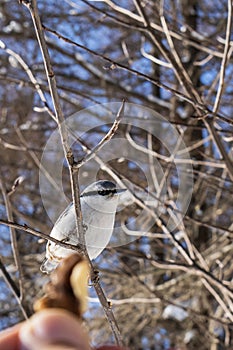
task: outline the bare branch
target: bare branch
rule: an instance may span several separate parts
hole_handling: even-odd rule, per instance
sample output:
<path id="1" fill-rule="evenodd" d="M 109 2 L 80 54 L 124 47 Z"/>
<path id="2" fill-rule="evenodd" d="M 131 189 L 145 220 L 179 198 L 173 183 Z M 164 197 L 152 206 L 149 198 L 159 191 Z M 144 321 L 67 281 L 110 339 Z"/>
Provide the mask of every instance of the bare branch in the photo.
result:
<path id="1" fill-rule="evenodd" d="M 93 149 L 89 152 L 87 152 L 86 156 L 79 162 L 78 162 L 77 166 L 80 167 L 90 160 L 91 159 L 96 156 L 96 155 L 99 151 L 104 145 L 107 142 L 114 136 L 123 117 L 124 113 L 124 108 L 125 100 L 123 100 L 122 104 L 116 116 L 116 118 L 112 126 L 108 132 Z"/>
<path id="2" fill-rule="evenodd" d="M 24 288 L 24 275 L 19 252 L 16 233 L 15 229 L 12 227 L 10 227 L 11 245 L 15 264 L 17 269 L 19 273 L 19 291 L 18 295 L 17 300 L 22 311 L 25 317 L 27 315 L 27 311 L 24 304 L 25 291 Z M 5 204 L 7 217 L 9 221 L 13 221 L 13 215 L 12 213 L 10 201 L 6 189 L 2 175 L 0 175 L 0 185 Z M 12 287 L 14 291 L 16 289 Z M 5 270 L 2 271 L 6 272 Z"/>
<path id="3" fill-rule="evenodd" d="M 3 277 L 5 281 L 9 287 L 18 303 L 19 306 L 22 312 L 24 318 L 26 319 L 30 316 L 30 312 L 27 310 L 26 309 L 22 302 L 22 297 L 20 291 L 8 272 L 5 267 L 0 257 L 0 269 Z"/>
<path id="4" fill-rule="evenodd" d="M 231 54 L 230 45 L 231 36 L 232 22 L 232 1 L 228 0 L 228 15 L 226 29 L 226 38 L 225 43 L 223 56 L 221 66 L 220 73 L 218 90 L 217 93 L 213 109 L 213 113 L 217 113 L 219 106 L 222 94 L 223 94 L 224 82 L 224 80 L 226 68 L 227 63 L 230 58 Z"/>

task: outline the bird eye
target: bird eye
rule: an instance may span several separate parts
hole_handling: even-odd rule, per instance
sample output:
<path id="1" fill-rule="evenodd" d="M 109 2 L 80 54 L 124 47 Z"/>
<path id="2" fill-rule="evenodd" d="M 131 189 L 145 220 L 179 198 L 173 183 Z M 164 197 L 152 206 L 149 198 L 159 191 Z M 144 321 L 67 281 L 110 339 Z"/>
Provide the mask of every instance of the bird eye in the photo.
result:
<path id="1" fill-rule="evenodd" d="M 98 193 L 99 195 L 104 196 L 109 194 L 111 192 L 108 190 L 99 190 Z"/>
<path id="2" fill-rule="evenodd" d="M 99 195 L 104 196 L 105 196 L 116 193 L 116 192 L 115 188 L 114 190 L 109 189 L 107 190 L 99 190 L 98 193 Z"/>

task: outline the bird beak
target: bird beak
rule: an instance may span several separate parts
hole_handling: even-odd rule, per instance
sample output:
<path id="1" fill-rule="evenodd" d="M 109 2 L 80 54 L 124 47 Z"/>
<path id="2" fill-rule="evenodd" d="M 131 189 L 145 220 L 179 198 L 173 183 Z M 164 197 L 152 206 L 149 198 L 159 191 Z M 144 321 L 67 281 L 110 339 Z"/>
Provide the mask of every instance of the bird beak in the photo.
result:
<path id="1" fill-rule="evenodd" d="M 116 193 L 119 194 L 123 193 L 127 191 L 127 189 L 116 189 Z"/>

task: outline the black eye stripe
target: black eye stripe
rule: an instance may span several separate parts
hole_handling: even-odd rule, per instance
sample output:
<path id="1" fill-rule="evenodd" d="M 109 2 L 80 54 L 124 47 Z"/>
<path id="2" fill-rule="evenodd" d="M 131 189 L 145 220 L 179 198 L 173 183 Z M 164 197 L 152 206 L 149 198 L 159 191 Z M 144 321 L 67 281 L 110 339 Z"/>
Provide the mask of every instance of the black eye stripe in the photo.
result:
<path id="1" fill-rule="evenodd" d="M 116 193 L 116 190 L 109 190 L 111 189 L 107 190 L 108 189 L 104 190 L 99 190 L 98 193 L 99 195 L 104 196 L 108 195 L 112 193 L 112 194 Z"/>
<path id="2" fill-rule="evenodd" d="M 106 196 L 110 194 L 114 194 L 118 192 L 117 191 L 116 189 L 100 189 L 102 190 L 94 191 L 86 192 L 85 194 L 85 192 L 81 194 L 81 197 L 86 197 L 99 195 L 104 196 Z"/>

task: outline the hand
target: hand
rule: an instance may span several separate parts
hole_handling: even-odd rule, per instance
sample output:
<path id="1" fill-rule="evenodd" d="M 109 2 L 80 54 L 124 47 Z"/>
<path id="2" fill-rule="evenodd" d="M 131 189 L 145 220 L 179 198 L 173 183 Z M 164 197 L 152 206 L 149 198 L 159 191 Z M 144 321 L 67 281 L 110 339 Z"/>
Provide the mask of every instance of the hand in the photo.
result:
<path id="1" fill-rule="evenodd" d="M 45 309 L 35 314 L 27 321 L 21 323 L 7 330 L 0 332 L 0 350 L 91 350 L 87 333 L 84 330 L 77 318 L 69 312 L 61 309 Z M 125 350 L 116 346 L 102 346 L 96 350 Z"/>
<path id="2" fill-rule="evenodd" d="M 27 321 L 19 324 L 7 330 L 0 333 L 0 350 L 90 350 L 88 337 L 77 318 L 67 311 L 59 309 L 47 309 L 37 313 Z"/>

